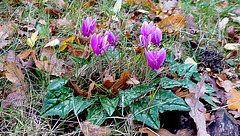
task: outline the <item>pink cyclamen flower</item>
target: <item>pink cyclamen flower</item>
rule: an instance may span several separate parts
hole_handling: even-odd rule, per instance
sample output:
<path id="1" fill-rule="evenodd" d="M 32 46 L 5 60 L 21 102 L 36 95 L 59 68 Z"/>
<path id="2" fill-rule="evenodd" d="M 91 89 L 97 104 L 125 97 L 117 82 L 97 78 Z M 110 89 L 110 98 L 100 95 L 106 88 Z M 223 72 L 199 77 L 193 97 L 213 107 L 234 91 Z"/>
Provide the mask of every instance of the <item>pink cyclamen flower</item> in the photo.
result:
<path id="1" fill-rule="evenodd" d="M 166 50 L 162 49 L 160 51 L 156 51 L 156 52 L 153 51 L 149 51 L 145 50 L 146 58 L 147 56 L 148 63 L 151 68 L 156 70 L 160 68 L 161 65 L 164 61 L 166 57 Z"/>
<path id="2" fill-rule="evenodd" d="M 93 19 L 91 17 L 87 17 L 86 20 L 83 19 L 82 29 L 81 29 L 84 36 L 85 36 L 89 37 L 94 31 L 94 29 L 96 25 L 96 19 L 91 20 Z"/>
<path id="3" fill-rule="evenodd" d="M 111 31 L 107 31 L 105 34 L 105 37 L 107 35 L 108 37 L 107 41 L 108 41 L 110 46 L 114 46 L 114 50 L 113 48 L 114 51 L 116 47 L 116 43 L 118 39 L 119 35 L 115 36 L 114 35 Z"/>
<path id="4" fill-rule="evenodd" d="M 149 45 L 151 41 L 151 35 L 152 34 L 148 35 L 148 37 L 143 36 L 145 35 L 140 35 L 139 38 L 139 46 L 143 47 L 141 48 L 146 48 L 148 44 Z"/>
<path id="5" fill-rule="evenodd" d="M 91 38 L 90 44 L 93 50 L 96 55 L 99 55 L 107 50 L 110 45 L 108 43 L 108 45 L 106 44 L 108 36 L 107 35 L 102 38 L 101 35 L 101 34 L 96 35 L 95 33 L 94 33 Z"/>
<path id="6" fill-rule="evenodd" d="M 162 31 L 156 26 L 155 32 L 154 30 L 152 33 L 152 37 L 151 42 L 155 45 L 159 45 L 161 40 L 162 40 Z"/>
<path id="7" fill-rule="evenodd" d="M 150 22 L 149 24 L 145 21 L 142 25 L 141 30 L 141 34 L 145 36 L 146 37 L 147 37 L 151 34 L 152 34 L 155 28 L 155 25 L 154 27 L 153 22 Z"/>

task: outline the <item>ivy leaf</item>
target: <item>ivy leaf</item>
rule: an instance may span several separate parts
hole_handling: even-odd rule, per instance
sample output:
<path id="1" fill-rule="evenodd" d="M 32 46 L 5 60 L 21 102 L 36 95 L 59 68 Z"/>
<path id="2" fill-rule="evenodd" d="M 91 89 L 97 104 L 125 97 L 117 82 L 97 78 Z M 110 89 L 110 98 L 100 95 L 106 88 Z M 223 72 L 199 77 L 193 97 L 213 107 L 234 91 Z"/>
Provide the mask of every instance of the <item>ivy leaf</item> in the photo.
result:
<path id="1" fill-rule="evenodd" d="M 87 120 L 95 125 L 99 125 L 100 126 L 105 120 L 107 116 L 107 114 L 103 107 L 99 105 L 93 105 L 92 107 L 88 109 L 88 111 Z"/>
<path id="2" fill-rule="evenodd" d="M 153 106 L 157 106 L 159 112 L 163 113 L 165 111 L 179 110 L 180 111 L 190 111 L 190 108 L 189 107 L 182 98 L 179 97 L 174 94 L 169 90 L 165 91 L 159 91 L 155 97 L 154 98 L 151 105 Z"/>
<path id="3" fill-rule="evenodd" d="M 74 107 L 75 105 L 74 111 L 76 115 L 77 115 L 83 111 L 83 110 L 87 108 L 91 105 L 97 100 L 95 99 L 86 99 L 84 100 L 82 95 L 78 95 L 80 96 L 74 97 Z"/>
<path id="4" fill-rule="evenodd" d="M 135 98 L 136 98 L 150 91 L 151 90 L 155 89 L 154 88 L 146 85 L 141 85 L 134 87 L 129 90 L 124 90 L 124 91 L 120 89 L 118 90 L 120 90 L 119 93 L 119 97 L 121 101 L 120 103 L 120 107 L 124 107 L 130 105 L 132 103 L 132 99 Z"/>
<path id="5" fill-rule="evenodd" d="M 153 107 L 149 109 L 145 110 L 148 106 L 148 103 L 145 101 L 139 101 L 141 102 L 136 102 L 130 105 L 131 110 L 132 108 L 132 113 L 134 113 L 134 120 L 140 121 L 149 126 L 155 129 L 159 129 L 160 128 L 159 113 L 157 107 Z"/>
<path id="6" fill-rule="evenodd" d="M 49 90 L 47 96 L 45 98 L 43 106 L 41 110 L 41 112 L 42 116 L 46 116 L 59 115 L 62 119 L 71 111 L 73 107 L 72 105 L 72 101 L 71 96 L 72 98 L 72 93 L 70 88 L 62 87 L 56 90 Z"/>
<path id="7" fill-rule="evenodd" d="M 118 105 L 119 99 L 120 98 L 116 98 L 110 99 L 106 97 L 101 96 L 100 99 L 101 103 L 105 110 L 108 114 L 110 117 L 112 115 L 115 110 L 117 105 Z"/>

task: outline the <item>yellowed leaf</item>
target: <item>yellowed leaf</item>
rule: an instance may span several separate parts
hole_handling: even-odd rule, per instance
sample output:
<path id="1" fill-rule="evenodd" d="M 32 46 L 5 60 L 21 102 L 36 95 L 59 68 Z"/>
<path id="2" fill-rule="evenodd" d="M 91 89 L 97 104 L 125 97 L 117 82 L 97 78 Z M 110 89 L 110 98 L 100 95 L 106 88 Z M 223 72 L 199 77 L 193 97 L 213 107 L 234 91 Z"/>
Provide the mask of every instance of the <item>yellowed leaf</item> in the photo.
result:
<path id="1" fill-rule="evenodd" d="M 71 43 L 75 40 L 75 36 L 73 37 L 71 37 L 63 41 L 62 42 L 61 46 L 60 47 L 60 51 L 62 51 L 66 49 L 68 47 L 69 43 Z"/>
<path id="2" fill-rule="evenodd" d="M 187 58 L 184 63 L 184 64 L 188 64 L 191 63 L 195 65 L 197 65 L 197 63 L 191 58 Z"/>
<path id="3" fill-rule="evenodd" d="M 31 47 L 33 47 L 34 46 L 37 39 L 37 37 L 39 30 L 38 30 L 32 34 L 31 38 L 28 38 L 27 40 L 27 44 Z"/>
<path id="4" fill-rule="evenodd" d="M 238 43 L 229 43 L 225 45 L 224 48 L 228 50 L 239 50 L 240 46 L 240 44 Z"/>
<path id="5" fill-rule="evenodd" d="M 230 92 L 233 97 L 227 101 L 228 106 L 229 104 L 228 108 L 234 110 L 238 110 L 239 113 L 240 111 L 240 92 L 239 92 L 235 89 L 231 89 L 231 91 Z M 231 104 L 234 103 L 236 104 Z"/>

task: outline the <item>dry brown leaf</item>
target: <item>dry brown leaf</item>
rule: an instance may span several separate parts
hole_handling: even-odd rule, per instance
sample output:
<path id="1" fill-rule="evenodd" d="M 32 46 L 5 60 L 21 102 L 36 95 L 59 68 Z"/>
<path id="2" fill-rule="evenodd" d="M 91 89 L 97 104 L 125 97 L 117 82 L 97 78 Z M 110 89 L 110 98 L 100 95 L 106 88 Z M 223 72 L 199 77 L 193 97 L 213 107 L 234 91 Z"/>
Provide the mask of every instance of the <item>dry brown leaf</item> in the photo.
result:
<path id="1" fill-rule="evenodd" d="M 165 18 L 158 23 L 159 28 L 163 31 L 162 32 L 172 33 L 181 29 L 184 28 L 186 19 L 184 17 L 177 15 L 172 15 L 170 16 Z"/>
<path id="2" fill-rule="evenodd" d="M 142 128 L 143 127 L 139 128 L 139 131 L 137 132 L 143 133 L 147 133 L 148 135 L 149 136 L 159 136 L 159 134 L 158 134 L 149 128 L 146 127 Z"/>
<path id="3" fill-rule="evenodd" d="M 203 103 L 200 102 L 199 99 L 204 97 L 204 92 L 205 94 L 206 89 L 204 81 L 200 81 L 197 85 L 198 85 L 198 87 L 190 86 L 189 90 L 190 92 L 190 93 L 185 99 L 186 102 L 189 106 L 191 110 L 189 113 L 189 114 L 193 119 L 196 125 L 198 133 L 197 131 L 197 134 L 199 136 L 211 136 L 207 133 L 206 128 L 206 120 L 204 112 L 207 110 L 204 107 Z"/>
<path id="4" fill-rule="evenodd" d="M 111 77 L 111 76 L 103 80 L 103 83 L 102 83 L 104 87 L 106 87 L 107 89 L 114 88 L 111 90 L 113 94 L 118 94 L 119 92 L 118 88 L 121 88 L 123 90 L 127 87 L 127 83 L 126 83 L 129 79 L 131 75 L 132 74 L 130 74 L 127 72 L 123 72 L 121 75 L 120 79 L 116 80 L 115 81 L 113 77 Z"/>
<path id="5" fill-rule="evenodd" d="M 63 19 L 59 19 L 57 20 L 57 24 L 59 28 L 63 26 L 70 26 L 68 27 L 72 26 L 72 21 L 70 20 L 68 20 L 64 17 Z"/>
<path id="6" fill-rule="evenodd" d="M 16 58 L 16 64 L 19 66 L 23 67 L 28 68 L 32 67 L 34 63 L 33 60 L 33 56 L 37 57 L 36 56 L 37 54 L 35 50 L 28 50 L 22 53 L 23 54 L 18 54 Z"/>
<path id="7" fill-rule="evenodd" d="M 233 110 L 235 110 L 233 111 L 238 110 L 239 113 L 240 111 L 240 92 L 239 92 L 235 89 L 231 89 L 231 91 L 230 92 L 233 97 L 227 101 L 228 106 L 229 104 L 228 108 Z M 236 104 L 231 104 L 234 103 Z"/>
<path id="8" fill-rule="evenodd" d="M 129 78 L 126 82 L 127 84 L 132 85 L 136 85 L 140 84 L 140 80 L 139 82 L 134 76 L 133 78 Z"/>
<path id="9" fill-rule="evenodd" d="M 197 33 L 198 26 L 195 24 L 195 19 L 191 13 L 188 13 L 186 16 L 186 30 L 188 33 L 195 34 Z"/>
<path id="10" fill-rule="evenodd" d="M 217 80 L 217 83 L 219 86 L 224 88 L 226 92 L 228 92 L 232 89 L 236 87 L 240 87 L 240 81 L 232 82 L 230 80 L 226 80 L 222 81 Z"/>
<path id="11" fill-rule="evenodd" d="M 161 129 L 154 131 L 160 136 L 175 136 L 177 135 L 173 134 L 166 129 L 162 128 L 159 128 Z"/>
<path id="12" fill-rule="evenodd" d="M 95 125 L 94 125 L 90 122 L 86 122 L 84 121 L 79 124 L 81 124 L 82 132 L 83 132 L 85 136 L 106 136 L 110 134 L 111 134 L 111 129 L 110 129 L 107 127 L 103 127 Z"/>
<path id="13" fill-rule="evenodd" d="M 126 0 L 125 3 L 133 6 L 136 5 L 140 5 L 140 4 L 148 7 L 153 8 L 155 9 L 156 7 L 154 3 L 155 2 L 153 2 L 150 0 Z"/>
<path id="14" fill-rule="evenodd" d="M 40 60 L 37 60 L 36 57 L 33 57 L 36 67 L 40 70 L 43 70 L 47 72 L 51 75 L 61 76 L 60 75 L 62 74 L 71 75 L 71 69 L 70 69 L 67 67 L 63 67 L 63 66 L 65 62 L 62 60 L 57 58 L 56 54 L 53 48 L 49 46 L 49 47 L 42 48 L 44 49 L 42 50 Z"/>
<path id="15" fill-rule="evenodd" d="M 6 100 L 2 102 L 2 107 L 18 106 L 22 106 L 25 99 L 26 99 L 25 94 L 29 93 L 28 92 L 28 87 L 26 83 L 24 81 L 24 76 L 20 68 L 18 68 L 16 64 L 12 62 L 11 62 L 5 66 L 5 67 L 7 71 L 5 73 L 7 79 L 12 82 L 12 84 L 10 88 L 12 90 L 12 94 L 11 92 L 7 97 Z"/>
<path id="16" fill-rule="evenodd" d="M 92 90 L 93 90 L 95 86 L 95 82 L 92 82 L 89 86 L 87 98 L 91 98 Z"/>
<path id="17" fill-rule="evenodd" d="M 53 7 L 45 7 L 44 10 L 45 13 L 50 14 L 56 16 L 61 16 L 63 14 L 61 10 L 57 8 Z"/>
<path id="18" fill-rule="evenodd" d="M 18 68 L 16 64 L 12 62 L 8 64 L 5 67 L 7 71 L 5 74 L 7 79 L 13 83 L 13 86 L 14 84 L 17 88 L 17 90 L 16 91 L 14 90 L 16 92 L 20 94 L 24 94 L 28 92 L 28 87 L 26 83 L 24 81 L 24 76 L 20 68 Z"/>
<path id="19" fill-rule="evenodd" d="M 237 51 L 235 50 L 233 51 L 230 52 L 230 54 L 229 52 L 225 58 L 225 60 L 230 59 L 232 57 L 237 56 Z"/>
<path id="20" fill-rule="evenodd" d="M 8 108 L 12 106 L 22 106 L 24 102 L 25 98 L 26 99 L 25 95 L 19 94 L 15 94 L 17 93 L 13 92 L 9 94 L 8 95 L 5 101 L 2 102 L 2 107 L 4 107 Z"/>
<path id="21" fill-rule="evenodd" d="M 68 86 L 72 88 L 73 90 L 74 88 L 74 95 L 77 96 L 79 95 L 86 96 L 88 95 L 88 93 L 82 90 L 80 90 L 80 88 L 76 85 L 77 84 L 72 81 L 70 80 L 72 79 L 68 79 L 68 83 L 67 81 Z"/>

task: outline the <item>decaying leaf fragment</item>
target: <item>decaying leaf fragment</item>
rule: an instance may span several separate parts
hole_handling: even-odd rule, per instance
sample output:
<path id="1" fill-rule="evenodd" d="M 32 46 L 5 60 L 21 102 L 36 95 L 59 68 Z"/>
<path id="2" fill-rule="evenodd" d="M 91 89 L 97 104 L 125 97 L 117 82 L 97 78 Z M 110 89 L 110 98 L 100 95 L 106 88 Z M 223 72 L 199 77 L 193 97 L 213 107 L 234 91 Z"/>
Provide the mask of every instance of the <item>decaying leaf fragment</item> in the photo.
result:
<path id="1" fill-rule="evenodd" d="M 200 136 L 211 136 L 207 133 L 206 128 L 206 120 L 204 112 L 206 112 L 206 108 L 205 110 L 203 103 L 202 104 L 199 100 L 199 98 L 204 97 L 204 94 L 206 90 L 206 87 L 204 81 L 200 81 L 197 85 L 198 85 L 198 87 L 190 86 L 189 90 L 190 92 L 190 93 L 185 99 L 186 102 L 189 106 L 191 110 L 189 113 L 190 115 L 193 119 L 196 125 L 197 129 L 197 135 Z"/>
<path id="2" fill-rule="evenodd" d="M 110 129 L 107 127 L 103 127 L 95 125 L 94 125 L 90 122 L 86 122 L 84 121 L 79 124 L 81 124 L 82 132 L 83 132 L 85 136 L 106 136 L 110 134 L 111 134 L 111 129 Z"/>
<path id="3" fill-rule="evenodd" d="M 230 92 L 233 97 L 227 101 L 227 103 L 229 106 L 227 107 L 230 109 L 234 110 L 238 110 L 239 113 L 240 111 L 240 92 L 239 92 L 235 89 L 231 89 L 231 91 Z M 231 103 L 235 103 L 236 104 L 234 104 Z M 231 106 L 230 104 L 231 104 L 232 104 Z"/>

